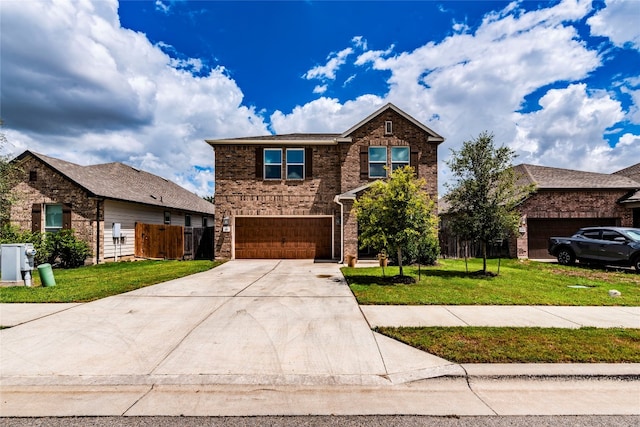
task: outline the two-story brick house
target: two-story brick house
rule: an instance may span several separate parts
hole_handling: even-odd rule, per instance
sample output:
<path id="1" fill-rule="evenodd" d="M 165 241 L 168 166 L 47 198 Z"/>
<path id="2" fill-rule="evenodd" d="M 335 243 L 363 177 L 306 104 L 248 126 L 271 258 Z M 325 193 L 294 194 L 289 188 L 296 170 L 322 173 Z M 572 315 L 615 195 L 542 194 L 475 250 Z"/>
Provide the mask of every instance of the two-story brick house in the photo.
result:
<path id="1" fill-rule="evenodd" d="M 426 191 L 435 201 L 438 187 L 437 148 L 444 138 L 392 104 L 387 104 L 342 134 L 288 134 L 213 140 L 206 140 L 215 151 L 215 200 L 216 204 L 215 233 L 216 256 L 222 258 L 288 258 L 343 259 L 347 255 L 358 255 L 357 221 L 351 211 L 357 195 L 376 180 L 385 178 L 391 169 L 408 165 L 415 167 L 418 176 L 426 180 Z"/>

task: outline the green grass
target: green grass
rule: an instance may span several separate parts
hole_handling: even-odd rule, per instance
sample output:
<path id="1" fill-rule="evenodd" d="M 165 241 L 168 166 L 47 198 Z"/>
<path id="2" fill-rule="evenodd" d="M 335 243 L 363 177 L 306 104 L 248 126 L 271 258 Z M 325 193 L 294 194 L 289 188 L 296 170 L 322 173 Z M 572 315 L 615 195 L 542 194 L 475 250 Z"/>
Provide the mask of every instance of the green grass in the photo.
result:
<path id="1" fill-rule="evenodd" d="M 353 268 L 344 267 L 342 271 L 359 303 L 365 305 L 373 304 L 392 305 L 549 305 L 572 306 L 640 306 L 640 274 L 579 267 L 565 267 L 554 264 L 512 259 L 501 260 L 500 273 L 497 277 L 479 277 L 466 273 L 464 260 L 438 260 L 438 266 L 421 267 L 422 276 L 418 283 L 408 285 L 402 284 L 391 284 L 384 281 L 381 267 Z M 481 270 L 482 259 L 471 259 L 469 263 L 469 272 Z M 405 273 L 418 278 L 418 266 L 405 267 Z M 398 267 L 386 267 L 385 272 L 386 277 L 398 274 Z M 489 263 L 489 271 L 496 273 L 498 260 L 492 259 Z M 611 298 L 607 292 L 612 289 L 620 290 L 622 297 Z M 570 288 L 577 285 L 587 288 Z"/>
<path id="2" fill-rule="evenodd" d="M 50 287 L 42 287 L 37 271 L 34 271 L 33 279 L 34 285 L 30 288 L 22 286 L 18 287 L 0 288 L 0 303 L 45 303 L 86 302 L 130 291 L 147 286 L 208 270 L 220 264 L 221 262 L 205 261 L 142 261 L 109 263 L 72 269 L 53 269 L 56 286 Z"/>
<path id="3" fill-rule="evenodd" d="M 589 328 L 573 329 L 551 328 L 455 327 L 390 328 L 386 327 L 375 329 L 379 332 L 417 348 L 456 363 L 640 363 L 640 329 L 605 329 Z"/>

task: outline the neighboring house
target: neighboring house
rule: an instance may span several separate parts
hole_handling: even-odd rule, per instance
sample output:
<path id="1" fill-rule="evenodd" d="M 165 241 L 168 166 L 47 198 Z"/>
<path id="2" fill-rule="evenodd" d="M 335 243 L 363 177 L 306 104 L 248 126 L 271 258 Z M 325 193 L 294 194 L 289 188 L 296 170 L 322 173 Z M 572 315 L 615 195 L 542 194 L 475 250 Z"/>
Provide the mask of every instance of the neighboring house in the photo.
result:
<path id="1" fill-rule="evenodd" d="M 534 184 L 537 190 L 518 207 L 522 216 L 519 235 L 514 238 L 510 246 L 511 255 L 519 258 L 542 259 L 551 257 L 547 252 L 549 236 L 570 236 L 582 227 L 607 225 L 618 226 L 638 226 L 640 219 L 640 164 L 636 165 L 613 174 L 604 174 L 524 164 L 513 167 L 522 177 L 522 182 L 526 184 Z"/>
<path id="2" fill-rule="evenodd" d="M 25 151 L 13 160 L 20 170 L 20 179 L 12 191 L 16 199 L 11 207 L 10 222 L 22 228 L 37 231 L 54 231 L 73 228 L 77 236 L 89 244 L 93 252 L 91 263 L 97 263 L 122 257 L 133 257 L 136 251 L 136 224 L 163 224 L 177 226 L 199 228 L 213 225 L 214 205 L 168 180 L 120 163 L 111 163 L 87 166 L 83 166 L 29 151 Z M 120 239 L 113 239 L 114 224 L 120 224 Z"/>
<path id="3" fill-rule="evenodd" d="M 223 258 L 293 258 L 344 259 L 346 255 L 358 256 L 357 222 L 351 210 L 356 197 L 374 181 L 386 177 L 389 169 L 409 165 L 415 167 L 418 177 L 426 179 L 425 191 L 435 200 L 437 196 L 437 148 L 444 138 L 393 105 L 387 104 L 342 134 L 302 134 L 274 135 L 215 140 L 206 140 L 215 151 L 215 195 L 216 205 L 215 232 L 216 256 Z"/>
<path id="4" fill-rule="evenodd" d="M 624 200 L 620 202 L 633 212 L 633 227 L 640 228 L 640 189 L 637 192 Z M 634 165 L 614 173 L 616 175 L 625 176 L 639 183 L 640 183 L 640 163 Z"/>

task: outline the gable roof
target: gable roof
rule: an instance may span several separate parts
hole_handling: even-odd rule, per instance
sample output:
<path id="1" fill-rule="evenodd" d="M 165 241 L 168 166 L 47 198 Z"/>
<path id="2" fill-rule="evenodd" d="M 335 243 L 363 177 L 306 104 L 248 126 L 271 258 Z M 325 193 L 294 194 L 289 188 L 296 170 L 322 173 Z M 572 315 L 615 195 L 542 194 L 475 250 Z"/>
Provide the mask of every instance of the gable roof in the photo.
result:
<path id="1" fill-rule="evenodd" d="M 249 144 L 270 145 L 268 144 L 281 145 L 336 145 L 340 142 L 351 142 L 350 134 L 385 111 L 392 110 L 406 119 L 418 127 L 429 135 L 428 140 L 439 144 L 443 142 L 444 138 L 391 103 L 388 103 L 342 134 L 336 133 L 298 133 L 278 135 L 268 135 L 245 137 L 221 139 L 207 139 L 204 141 L 213 146 L 217 145 L 240 144 L 244 145 Z"/>
<path id="2" fill-rule="evenodd" d="M 613 174 L 607 174 L 588 172 L 526 164 L 521 164 L 514 167 L 514 170 L 521 175 L 522 184 L 534 184 L 537 189 L 616 189 L 635 190 L 640 188 L 640 183 L 624 176 Z"/>
<path id="3" fill-rule="evenodd" d="M 155 206 L 178 209 L 184 211 L 214 215 L 214 205 L 180 186 L 166 179 L 121 163 L 111 163 L 83 166 L 27 150 L 17 157 L 15 161 L 20 161 L 29 156 L 34 157 L 86 190 L 91 196 Z"/>
<path id="4" fill-rule="evenodd" d="M 629 167 L 616 172 L 613 174 L 625 176 L 634 180 L 640 183 L 640 163 L 638 163 Z M 627 198 L 621 203 L 633 203 L 640 202 L 640 190 L 634 194 Z"/>
<path id="5" fill-rule="evenodd" d="M 388 103 L 377 110 L 342 134 L 339 136 L 342 138 L 348 138 L 354 131 L 375 118 L 387 110 L 392 110 L 406 119 L 430 135 L 428 141 L 440 143 L 444 142 L 444 138 L 431 129 L 397 107 L 393 103 Z"/>
<path id="6" fill-rule="evenodd" d="M 617 175 L 625 176 L 634 180 L 640 183 L 640 163 L 636 164 L 616 172 L 613 173 Z"/>

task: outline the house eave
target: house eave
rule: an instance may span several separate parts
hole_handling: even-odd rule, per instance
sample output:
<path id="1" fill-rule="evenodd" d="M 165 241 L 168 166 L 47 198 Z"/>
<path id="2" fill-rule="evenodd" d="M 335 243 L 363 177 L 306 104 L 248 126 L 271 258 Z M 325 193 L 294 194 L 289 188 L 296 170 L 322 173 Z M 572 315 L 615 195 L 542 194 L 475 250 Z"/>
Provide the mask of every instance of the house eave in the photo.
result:
<path id="1" fill-rule="evenodd" d="M 272 145 L 283 146 L 299 146 L 303 145 L 308 146 L 329 146 L 338 144 L 338 138 L 335 138 L 331 140 L 304 139 L 247 139 L 232 139 L 210 140 L 205 140 L 210 146 L 239 145 L 255 145 L 268 146 Z"/>

